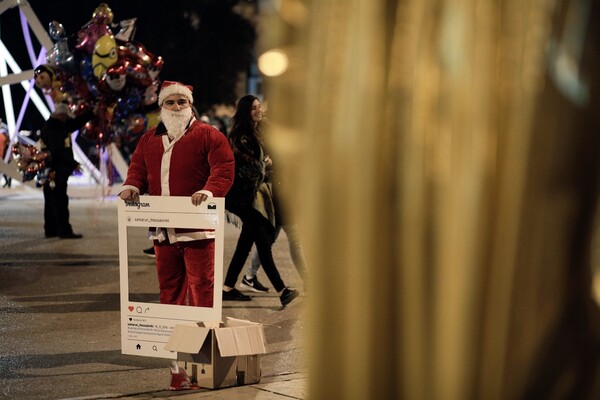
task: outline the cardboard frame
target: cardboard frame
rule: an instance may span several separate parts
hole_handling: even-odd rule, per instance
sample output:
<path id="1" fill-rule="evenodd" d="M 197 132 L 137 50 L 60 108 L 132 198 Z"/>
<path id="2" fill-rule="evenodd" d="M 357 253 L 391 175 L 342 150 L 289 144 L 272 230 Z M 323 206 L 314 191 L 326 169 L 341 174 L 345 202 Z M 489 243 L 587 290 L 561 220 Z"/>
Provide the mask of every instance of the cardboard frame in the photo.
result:
<path id="1" fill-rule="evenodd" d="M 199 206 L 192 205 L 190 197 L 166 196 L 140 196 L 140 202 L 134 202 L 118 200 L 119 257 L 120 271 L 121 344 L 123 354 L 175 359 L 177 354 L 163 349 L 175 325 L 182 324 L 195 325 L 199 322 L 212 321 L 220 321 L 222 317 L 222 298 L 225 210 L 224 198 L 209 198 Z M 214 229 L 215 233 L 214 294 L 212 308 L 186 306 L 130 301 L 129 291 L 127 227 L 149 227 Z M 157 296 L 159 290 L 156 286 Z"/>

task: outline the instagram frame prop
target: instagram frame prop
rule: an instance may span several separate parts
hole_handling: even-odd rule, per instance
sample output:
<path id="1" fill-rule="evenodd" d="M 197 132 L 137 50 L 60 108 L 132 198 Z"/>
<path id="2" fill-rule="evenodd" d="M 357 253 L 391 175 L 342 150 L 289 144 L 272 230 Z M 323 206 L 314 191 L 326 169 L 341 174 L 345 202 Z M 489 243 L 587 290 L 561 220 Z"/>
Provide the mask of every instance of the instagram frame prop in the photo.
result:
<path id="1" fill-rule="evenodd" d="M 194 325 L 198 322 L 213 321 L 220 321 L 222 317 L 222 298 L 224 235 L 224 198 L 210 198 L 198 206 L 194 206 L 189 197 L 140 196 L 140 202 L 130 202 L 117 199 L 118 203 L 119 252 L 120 274 L 121 342 L 123 354 L 176 359 L 176 353 L 164 350 L 164 345 L 168 340 L 175 324 L 187 324 Z M 215 231 L 215 245 L 213 308 L 163 304 L 158 303 L 159 288 L 157 283 L 156 292 L 157 302 L 149 303 L 130 300 L 129 289 L 127 233 L 127 227 L 149 227 L 210 229 Z"/>

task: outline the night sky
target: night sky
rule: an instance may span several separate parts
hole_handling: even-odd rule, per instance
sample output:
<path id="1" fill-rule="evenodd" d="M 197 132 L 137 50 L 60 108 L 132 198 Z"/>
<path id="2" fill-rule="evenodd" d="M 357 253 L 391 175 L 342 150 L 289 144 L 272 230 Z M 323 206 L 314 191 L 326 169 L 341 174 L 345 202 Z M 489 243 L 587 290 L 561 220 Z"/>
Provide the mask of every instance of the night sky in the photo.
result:
<path id="1" fill-rule="evenodd" d="M 148 51 L 165 59 L 164 67 L 159 76 L 159 80 L 177 80 L 193 85 L 196 105 L 200 111 L 218 103 L 234 103 L 236 99 L 235 87 L 240 73 L 247 71 L 254 58 L 255 29 L 251 22 L 231 10 L 238 1 L 224 0 L 172 0 L 157 2 L 134 0 L 106 1 L 114 16 L 113 25 L 125 19 L 137 18 L 135 40 L 145 46 Z M 70 39 L 74 40 L 76 34 L 91 18 L 100 1 L 80 0 L 29 0 L 31 6 L 45 29 L 53 19 L 61 23 Z M 0 37 L 23 71 L 32 68 L 23 38 L 18 9 L 14 7 L 0 16 Z M 38 130 L 43 122 L 39 114 L 28 111 L 20 129 Z M 24 96 L 24 90 L 18 85 L 12 85 L 14 100 L 20 104 L 19 99 Z M 34 39 L 34 49 L 38 54 L 41 46 Z M 0 118 L 5 119 L 3 103 L 0 109 Z M 254 2 L 243 1 L 246 5 L 255 6 Z M 119 28 L 115 27 L 112 33 L 117 33 Z"/>

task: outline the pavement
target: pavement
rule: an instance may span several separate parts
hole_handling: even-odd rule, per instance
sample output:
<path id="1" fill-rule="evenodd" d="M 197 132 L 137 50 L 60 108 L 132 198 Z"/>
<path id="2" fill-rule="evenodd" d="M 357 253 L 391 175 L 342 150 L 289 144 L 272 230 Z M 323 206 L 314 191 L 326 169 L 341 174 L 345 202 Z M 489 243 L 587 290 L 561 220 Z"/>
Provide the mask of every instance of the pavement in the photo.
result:
<path id="1" fill-rule="evenodd" d="M 263 399 L 308 399 L 308 376 L 303 343 L 306 321 L 304 295 L 283 309 L 273 289 L 267 294 L 250 294 L 254 299 L 249 302 L 224 302 L 222 315 L 264 323 L 268 353 L 262 356 L 262 380 L 257 384 L 212 390 L 207 389 L 170 391 L 170 359 L 125 355 L 121 353 L 120 335 L 117 200 L 113 197 L 72 197 L 70 201 L 71 223 L 75 231 L 85 236 L 79 240 L 45 239 L 43 233 L 43 197 L 41 191 L 18 183 L 11 188 L 0 188 L 0 399 L 20 400 L 111 399 Z M 157 291 L 153 260 L 141 252 L 151 244 L 143 234 L 128 238 L 130 249 L 130 278 L 142 285 L 149 294 Z M 302 282 L 290 260 L 286 237 L 282 234 L 272 250 L 283 280 L 289 286 L 302 290 Z M 228 224 L 225 230 L 224 268 L 231 258 L 240 230 Z M 262 270 L 259 276 L 262 283 L 271 288 Z"/>

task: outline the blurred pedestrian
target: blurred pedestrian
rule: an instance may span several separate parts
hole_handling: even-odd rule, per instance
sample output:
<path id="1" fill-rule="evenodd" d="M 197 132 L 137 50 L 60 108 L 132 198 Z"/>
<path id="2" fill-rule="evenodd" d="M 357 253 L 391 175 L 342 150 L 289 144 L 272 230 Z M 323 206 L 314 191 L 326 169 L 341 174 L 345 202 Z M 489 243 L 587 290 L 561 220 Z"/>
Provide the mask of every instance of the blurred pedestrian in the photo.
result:
<path id="1" fill-rule="evenodd" d="M 199 205 L 209 197 L 224 197 L 232 185 L 234 174 L 234 158 L 228 142 L 224 135 L 212 127 L 197 120 L 192 110 L 192 87 L 178 82 L 166 81 L 162 85 L 158 100 L 161 122 L 142 136 L 134 152 L 120 198 L 129 201 L 139 201 L 139 195 L 146 193 L 155 196 L 190 196 L 193 205 Z M 168 228 L 151 228 L 149 237 L 153 240 L 161 303 L 213 307 L 214 275 L 214 231 Z"/>
<path id="2" fill-rule="evenodd" d="M 242 222 L 241 233 L 227 271 L 223 288 L 223 300 L 245 301 L 252 299 L 235 288 L 237 280 L 247 259 L 253 244 L 256 244 L 259 257 L 266 274 L 279 296 L 282 305 L 286 306 L 299 295 L 297 291 L 287 288 L 280 276 L 272 256 L 272 248 L 276 226 L 271 184 L 269 178 L 270 158 L 264 154 L 260 130 L 260 123 L 262 119 L 261 101 L 253 95 L 245 95 L 238 101 L 236 111 L 232 119 L 232 126 L 229 136 L 235 159 L 235 183 L 226 197 L 226 207 L 229 212 L 235 214 Z"/>
<path id="3" fill-rule="evenodd" d="M 283 229 L 288 239 L 288 246 L 293 265 L 304 282 L 306 291 L 306 277 L 307 273 L 306 266 L 306 261 L 303 248 L 301 243 L 299 231 L 297 225 L 289 222 L 289 216 L 285 211 L 279 196 L 281 182 L 271 160 L 271 174 L 270 178 L 272 183 L 273 193 L 273 201 L 275 212 L 275 222 L 274 241 L 276 241 Z M 270 290 L 258 280 L 257 274 L 261 266 L 260 258 L 255 246 L 252 251 L 251 256 L 251 262 L 239 286 L 241 290 L 247 290 L 257 292 L 267 292 Z"/>

